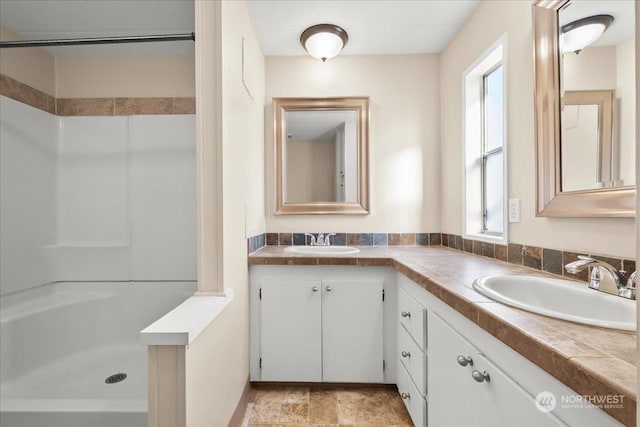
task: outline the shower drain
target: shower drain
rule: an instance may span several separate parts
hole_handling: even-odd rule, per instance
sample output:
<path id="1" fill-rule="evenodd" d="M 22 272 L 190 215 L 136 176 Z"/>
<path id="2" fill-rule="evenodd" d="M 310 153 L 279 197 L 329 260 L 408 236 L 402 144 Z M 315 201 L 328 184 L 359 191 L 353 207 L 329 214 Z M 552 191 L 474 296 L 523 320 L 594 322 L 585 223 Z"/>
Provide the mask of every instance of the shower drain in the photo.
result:
<path id="1" fill-rule="evenodd" d="M 126 379 L 128 374 L 124 373 L 117 373 L 110 376 L 105 379 L 105 383 L 109 384 L 113 384 L 118 383 Z"/>

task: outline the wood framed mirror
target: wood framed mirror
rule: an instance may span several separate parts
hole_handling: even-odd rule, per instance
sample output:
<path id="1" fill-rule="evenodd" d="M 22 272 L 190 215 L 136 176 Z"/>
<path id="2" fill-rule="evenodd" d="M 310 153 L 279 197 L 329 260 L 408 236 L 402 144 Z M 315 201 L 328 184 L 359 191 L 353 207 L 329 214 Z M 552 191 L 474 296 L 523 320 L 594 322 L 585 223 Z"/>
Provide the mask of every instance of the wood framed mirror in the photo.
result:
<path id="1" fill-rule="evenodd" d="M 536 216 L 559 217 L 635 217 L 635 19 L 634 2 L 593 2 L 582 0 L 538 0 L 533 5 L 535 114 L 537 190 L 536 201 Z M 613 15 L 613 21 L 602 36 L 592 44 L 572 52 L 563 37 L 576 21 L 596 15 Z M 576 138 L 574 133 L 591 131 Z"/>
<path id="2" fill-rule="evenodd" d="M 295 214 L 356 214 L 365 215 L 369 213 L 369 174 L 368 167 L 369 97 L 344 97 L 340 98 L 273 98 L 276 184 L 276 215 Z"/>

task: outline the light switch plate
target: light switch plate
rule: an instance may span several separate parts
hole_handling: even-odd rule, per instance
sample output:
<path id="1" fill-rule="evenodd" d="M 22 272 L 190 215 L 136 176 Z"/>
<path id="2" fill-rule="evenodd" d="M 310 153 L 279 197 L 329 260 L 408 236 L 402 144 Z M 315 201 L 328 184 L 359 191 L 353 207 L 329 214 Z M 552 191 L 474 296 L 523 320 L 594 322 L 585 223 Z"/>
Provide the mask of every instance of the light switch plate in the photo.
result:
<path id="1" fill-rule="evenodd" d="M 519 223 L 520 221 L 520 200 L 521 199 L 518 198 L 514 199 L 509 199 L 508 208 L 508 222 L 511 223 Z"/>

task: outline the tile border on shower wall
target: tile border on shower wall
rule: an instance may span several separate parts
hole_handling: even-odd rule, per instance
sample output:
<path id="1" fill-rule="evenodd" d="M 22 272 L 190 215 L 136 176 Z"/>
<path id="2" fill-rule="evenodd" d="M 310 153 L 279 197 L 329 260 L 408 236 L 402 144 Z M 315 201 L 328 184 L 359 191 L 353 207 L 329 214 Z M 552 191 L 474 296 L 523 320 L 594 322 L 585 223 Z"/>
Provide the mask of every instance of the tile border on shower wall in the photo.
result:
<path id="1" fill-rule="evenodd" d="M 58 116 L 93 116 L 152 115 L 195 114 L 195 97 L 119 97 L 97 98 L 56 98 L 3 74 L 0 74 L 0 94 L 33 107 Z"/>
<path id="2" fill-rule="evenodd" d="M 115 98 L 58 98 L 56 104 L 56 111 L 58 116 L 115 116 L 148 115 L 195 114 L 195 98 L 188 98 L 182 97 L 178 98 L 164 97 L 117 97 Z"/>
<path id="3" fill-rule="evenodd" d="M 76 99 L 60 98 L 56 98 L 56 110 L 55 114 L 59 116 L 114 116 L 114 102 L 113 98 L 80 98 Z"/>
<path id="4" fill-rule="evenodd" d="M 3 74 L 0 74 L 0 94 L 7 97 L 22 103 L 49 113 L 55 114 L 56 106 L 56 100 L 54 97 L 12 78 Z"/>

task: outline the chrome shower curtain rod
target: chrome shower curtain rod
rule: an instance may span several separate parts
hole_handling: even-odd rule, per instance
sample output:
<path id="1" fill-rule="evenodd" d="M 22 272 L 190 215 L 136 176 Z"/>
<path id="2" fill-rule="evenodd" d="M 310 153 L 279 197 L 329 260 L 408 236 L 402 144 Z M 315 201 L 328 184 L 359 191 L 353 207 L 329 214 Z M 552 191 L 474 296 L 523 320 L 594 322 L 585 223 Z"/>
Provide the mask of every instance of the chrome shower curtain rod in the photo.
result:
<path id="1" fill-rule="evenodd" d="M 0 42 L 0 48 L 14 48 L 35 47 L 75 45 L 109 44 L 132 43 L 154 42 L 177 41 L 186 41 L 188 40 L 195 41 L 195 33 L 182 34 L 158 35 L 133 36 L 113 37 L 84 38 L 62 39 L 40 40 L 30 40 L 6 41 Z"/>

